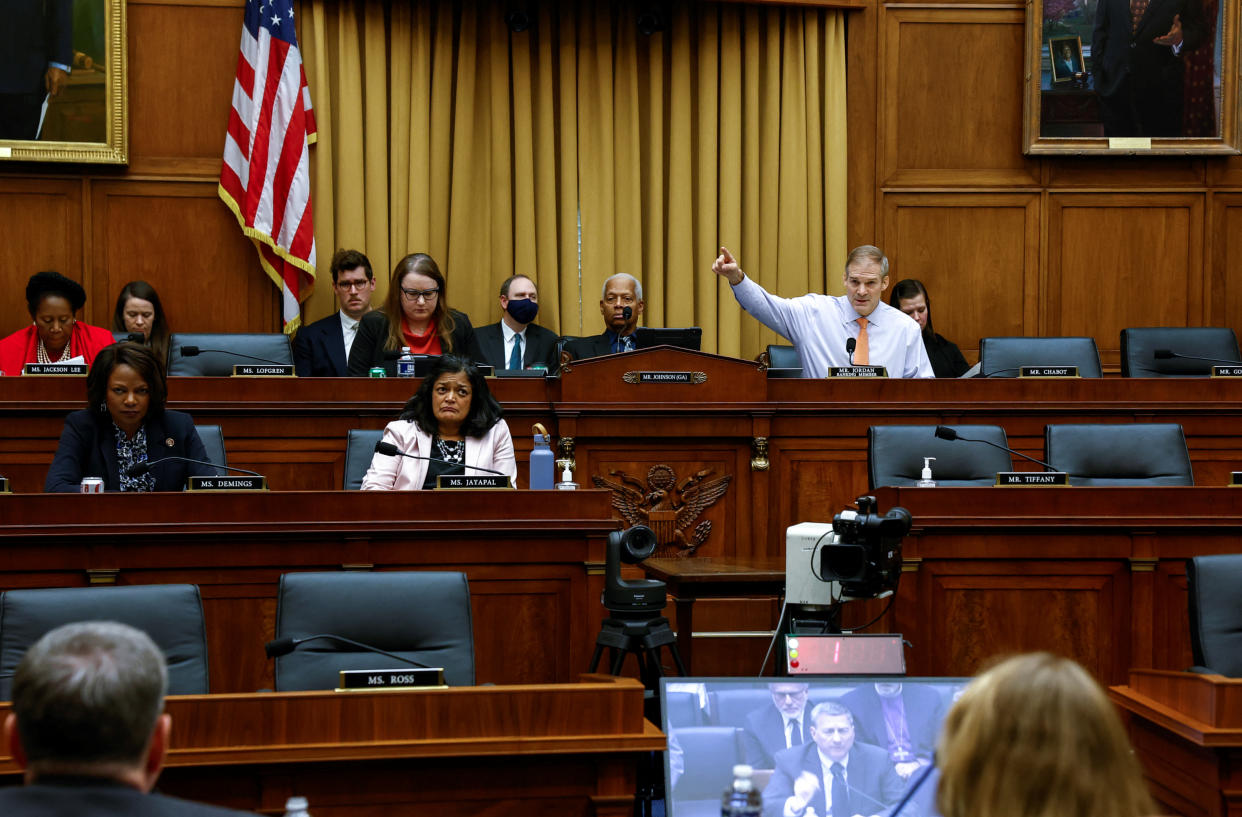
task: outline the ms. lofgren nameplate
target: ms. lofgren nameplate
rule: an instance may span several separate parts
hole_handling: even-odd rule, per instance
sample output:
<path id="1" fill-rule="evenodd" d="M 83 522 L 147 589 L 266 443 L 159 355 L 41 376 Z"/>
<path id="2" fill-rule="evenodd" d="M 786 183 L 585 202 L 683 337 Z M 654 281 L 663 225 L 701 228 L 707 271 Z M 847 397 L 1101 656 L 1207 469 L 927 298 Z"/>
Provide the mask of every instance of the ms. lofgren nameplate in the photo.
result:
<path id="1" fill-rule="evenodd" d="M 622 376 L 622 381 L 631 384 L 675 384 L 698 385 L 707 382 L 707 376 L 705 372 L 693 371 L 627 371 Z"/>

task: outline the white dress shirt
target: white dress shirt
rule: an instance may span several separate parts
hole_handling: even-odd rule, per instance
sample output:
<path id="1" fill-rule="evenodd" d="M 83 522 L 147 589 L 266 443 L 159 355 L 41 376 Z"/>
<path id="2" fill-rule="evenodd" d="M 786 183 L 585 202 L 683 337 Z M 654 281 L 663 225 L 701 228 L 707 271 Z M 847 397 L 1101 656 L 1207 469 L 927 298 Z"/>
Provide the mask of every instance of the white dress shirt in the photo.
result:
<path id="1" fill-rule="evenodd" d="M 360 320 L 354 319 L 349 316 L 343 311 L 338 311 L 341 323 L 343 340 L 345 349 L 345 358 L 348 362 L 354 339 L 355 341 Z"/>
<path id="2" fill-rule="evenodd" d="M 825 378 L 830 368 L 851 365 L 845 346 L 848 338 L 857 338 L 859 333 L 858 314 L 846 296 L 828 296 L 814 293 L 788 299 L 772 295 L 745 275 L 732 290 L 740 306 L 763 324 L 789 340 L 796 346 L 802 361 L 804 377 Z M 920 327 L 914 319 L 881 301 L 867 318 L 869 364 L 886 367 L 890 378 L 934 378 L 934 373 L 922 340 Z"/>

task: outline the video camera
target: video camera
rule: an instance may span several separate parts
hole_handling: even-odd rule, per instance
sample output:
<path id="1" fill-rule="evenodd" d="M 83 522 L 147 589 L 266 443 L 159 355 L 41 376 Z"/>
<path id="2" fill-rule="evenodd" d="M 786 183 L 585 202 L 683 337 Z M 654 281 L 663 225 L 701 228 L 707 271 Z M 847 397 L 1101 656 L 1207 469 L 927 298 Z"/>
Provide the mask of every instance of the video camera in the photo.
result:
<path id="1" fill-rule="evenodd" d="M 852 598 L 876 598 L 896 591 L 901 571 L 901 541 L 910 530 L 912 522 L 910 513 L 905 508 L 895 507 L 882 515 L 878 514 L 874 496 L 863 496 L 856 500 L 857 510 L 847 509 L 833 516 L 833 534 L 819 550 L 818 577 L 827 582 L 840 582 L 843 595 Z"/>

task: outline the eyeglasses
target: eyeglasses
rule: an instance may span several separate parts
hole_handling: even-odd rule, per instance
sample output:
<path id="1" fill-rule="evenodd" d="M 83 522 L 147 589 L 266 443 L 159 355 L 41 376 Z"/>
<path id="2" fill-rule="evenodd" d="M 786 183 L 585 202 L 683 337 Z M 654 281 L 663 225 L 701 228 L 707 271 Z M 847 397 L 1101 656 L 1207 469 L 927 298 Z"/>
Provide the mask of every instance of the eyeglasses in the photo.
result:
<path id="1" fill-rule="evenodd" d="M 406 289 L 402 286 L 401 291 L 406 298 L 412 301 L 420 301 L 429 302 L 435 300 L 438 296 L 440 290 L 436 288 L 425 290 Z"/>
<path id="2" fill-rule="evenodd" d="M 357 291 L 363 291 L 372 283 L 368 280 L 364 280 L 362 281 L 348 282 L 344 281 L 338 282 L 336 285 L 339 289 L 350 292 Z"/>

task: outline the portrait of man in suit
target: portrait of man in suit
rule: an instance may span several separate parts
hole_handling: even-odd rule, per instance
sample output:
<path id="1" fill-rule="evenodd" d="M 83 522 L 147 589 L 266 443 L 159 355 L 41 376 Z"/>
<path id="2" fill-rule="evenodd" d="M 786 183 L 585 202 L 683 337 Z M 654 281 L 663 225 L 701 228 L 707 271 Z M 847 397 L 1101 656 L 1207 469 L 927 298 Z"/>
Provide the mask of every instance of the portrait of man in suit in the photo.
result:
<path id="1" fill-rule="evenodd" d="M 810 743 L 778 752 L 775 756 L 775 770 L 763 793 L 763 814 L 767 817 L 848 817 L 880 814 L 900 800 L 904 785 L 883 749 L 856 741 L 854 716 L 846 706 L 837 702 L 824 702 L 815 706 L 810 713 Z"/>
<path id="2" fill-rule="evenodd" d="M 1052 62 L 1053 82 L 1057 83 L 1070 81 L 1084 72 L 1082 54 L 1076 38 L 1065 38 L 1049 40 L 1049 51 Z"/>
<path id="3" fill-rule="evenodd" d="M 61 94 L 73 65 L 73 0 L 6 0 L 2 6 L 5 13 L 4 25 L 0 30 L 0 139 L 34 140 L 39 138 L 43 103 L 47 98 Z"/>
<path id="4" fill-rule="evenodd" d="M 348 359 L 361 317 L 371 310 L 371 298 L 376 286 L 370 260 L 358 250 L 342 249 L 334 254 L 330 267 L 334 291 L 339 307 L 338 311 L 299 330 L 293 342 L 293 353 L 296 373 L 300 377 L 348 377 Z"/>
<path id="5" fill-rule="evenodd" d="M 810 740 L 807 701 L 809 687 L 807 683 L 789 682 L 768 683 L 771 701 L 748 714 L 742 735 L 745 753 L 745 762 L 757 769 L 774 769 L 774 754 L 788 748 L 801 746 Z"/>
<path id="6" fill-rule="evenodd" d="M 502 314 L 501 321 L 475 329 L 474 359 L 492 366 L 496 369 L 519 370 L 542 366 L 551 372 L 556 366 L 557 334 L 534 323 L 539 311 L 537 286 L 529 276 L 517 274 L 505 279 L 500 288 L 499 303 Z"/>

